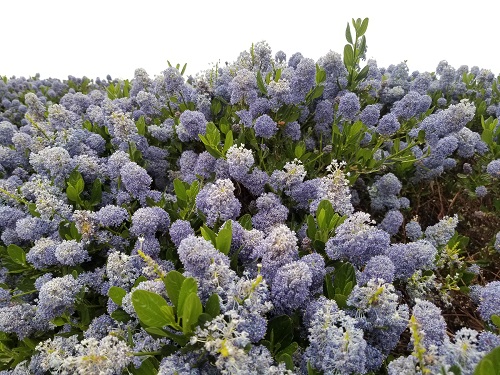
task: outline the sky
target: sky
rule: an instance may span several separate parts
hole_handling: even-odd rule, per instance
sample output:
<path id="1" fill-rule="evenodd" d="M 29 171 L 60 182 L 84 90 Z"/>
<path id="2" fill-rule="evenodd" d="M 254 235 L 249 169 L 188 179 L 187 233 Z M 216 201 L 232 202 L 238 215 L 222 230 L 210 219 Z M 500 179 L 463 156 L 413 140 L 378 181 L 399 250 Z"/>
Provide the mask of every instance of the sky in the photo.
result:
<path id="1" fill-rule="evenodd" d="M 234 62 L 241 51 L 248 50 L 253 43 L 266 40 L 274 54 L 281 49 L 289 57 L 297 52 L 316 61 L 331 50 L 340 53 L 344 50 L 346 25 L 353 18 L 370 18 L 366 35 L 367 42 L 367 58 L 376 60 L 380 68 L 406 61 L 410 71 L 434 71 L 441 60 L 445 60 L 455 68 L 465 65 L 489 69 L 496 75 L 500 74 L 500 51 L 497 38 L 500 29 L 495 19 L 500 11 L 500 1 L 478 0 L 466 3 L 446 0 L 393 1 L 375 0 L 340 1 L 268 0 L 229 1 L 225 0 L 193 0 L 189 1 L 151 0 L 130 1 L 102 0 L 33 0 L 13 1 L 1 0 L 0 33 L 2 37 L 0 53 L 0 76 L 33 76 L 38 73 L 44 78 L 66 79 L 68 75 L 105 78 L 109 73 L 113 78 L 132 79 L 136 68 L 144 68 L 152 78 L 168 67 L 168 60 L 174 65 L 187 63 L 186 75 L 193 75 L 211 68 L 217 63 Z"/>

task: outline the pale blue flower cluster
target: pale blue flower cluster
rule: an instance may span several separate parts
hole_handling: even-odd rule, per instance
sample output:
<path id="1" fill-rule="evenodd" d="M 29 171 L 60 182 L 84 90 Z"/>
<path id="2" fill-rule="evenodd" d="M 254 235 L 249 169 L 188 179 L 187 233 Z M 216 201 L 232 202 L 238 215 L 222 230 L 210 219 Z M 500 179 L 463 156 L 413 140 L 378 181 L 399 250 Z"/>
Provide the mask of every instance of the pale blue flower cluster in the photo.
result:
<path id="1" fill-rule="evenodd" d="M 230 219 L 236 219 L 240 212 L 241 208 L 241 204 L 234 194 L 235 187 L 231 180 L 227 179 L 218 179 L 213 183 L 209 183 L 201 189 L 196 198 L 196 206 L 205 216 L 207 221 L 207 225 L 212 226 L 218 221 L 223 222 Z"/>
<path id="2" fill-rule="evenodd" d="M 355 212 L 342 223 L 336 230 L 336 235 L 327 241 L 325 250 L 327 255 L 332 259 L 342 259 L 347 260 L 358 267 L 364 266 L 373 257 L 379 255 L 384 255 L 389 248 L 390 244 L 390 235 L 386 232 L 371 225 L 371 220 L 369 214 L 362 212 Z"/>
<path id="3" fill-rule="evenodd" d="M 304 354 L 304 360 L 313 368 L 324 372 L 333 371 L 343 374 L 360 373 L 366 373 L 366 350 L 367 344 L 364 338 L 362 329 L 356 327 L 356 320 L 350 316 L 346 315 L 344 311 L 338 308 L 334 300 L 322 299 L 318 304 L 318 308 L 314 313 L 308 329 L 309 332 L 308 337 L 310 343 Z"/>

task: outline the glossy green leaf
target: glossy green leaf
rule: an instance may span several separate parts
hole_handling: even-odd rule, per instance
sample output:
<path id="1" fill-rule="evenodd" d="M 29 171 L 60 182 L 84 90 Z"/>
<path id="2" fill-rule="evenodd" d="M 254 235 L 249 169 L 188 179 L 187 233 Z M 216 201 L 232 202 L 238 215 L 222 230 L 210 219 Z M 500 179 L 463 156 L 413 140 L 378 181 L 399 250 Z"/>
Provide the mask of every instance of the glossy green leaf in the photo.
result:
<path id="1" fill-rule="evenodd" d="M 346 39 L 351 45 L 354 44 L 353 41 L 350 28 L 350 24 L 348 22 L 347 25 L 345 33 Z"/>
<path id="2" fill-rule="evenodd" d="M 325 230 L 327 226 L 325 216 L 326 214 L 324 209 L 318 209 L 319 213 L 317 215 L 317 219 L 318 225 L 320 230 Z"/>
<path id="3" fill-rule="evenodd" d="M 121 309 L 116 309 L 116 310 L 112 312 L 110 316 L 115 320 L 119 322 L 126 322 L 130 321 L 131 317 L 128 313 Z"/>
<path id="4" fill-rule="evenodd" d="M 205 225 L 203 225 L 200 229 L 202 236 L 205 240 L 210 241 L 215 247 L 216 245 L 216 240 L 217 236 L 216 236 L 215 232 Z"/>
<path id="5" fill-rule="evenodd" d="M 476 367 L 474 371 L 474 375 L 500 375 L 500 346 L 495 348 L 483 357 L 479 362 Z"/>
<path id="6" fill-rule="evenodd" d="M 138 134 L 144 136 L 146 133 L 146 124 L 144 116 L 140 116 L 138 120 L 135 122 L 138 132 Z"/>
<path id="7" fill-rule="evenodd" d="M 267 95 L 267 89 L 264 82 L 262 75 L 260 71 L 258 71 L 257 74 L 257 84 L 260 91 L 263 95 Z"/>
<path id="8" fill-rule="evenodd" d="M 171 270 L 173 271 L 168 272 L 163 280 L 166 290 L 168 296 L 170 300 L 171 300 L 175 307 L 178 307 L 178 303 L 180 291 L 183 283 L 186 278 L 179 272 L 175 270 Z"/>
<path id="9" fill-rule="evenodd" d="M 293 360 L 290 354 L 286 353 L 285 353 L 278 355 L 277 358 L 276 358 L 278 362 L 282 362 L 285 363 L 287 369 L 291 371 L 293 371 L 295 368 Z"/>
<path id="10" fill-rule="evenodd" d="M 114 303 L 118 305 L 119 306 L 121 306 L 123 298 L 124 298 L 127 293 L 126 290 L 120 287 L 115 286 L 111 286 L 109 290 L 108 291 L 108 295 Z"/>
<path id="11" fill-rule="evenodd" d="M 222 153 L 225 155 L 228 150 L 233 144 L 233 135 L 232 131 L 228 131 L 226 134 L 225 140 L 224 141 L 224 145 Z"/>
<path id="12" fill-rule="evenodd" d="M 282 73 L 282 69 L 280 68 L 276 70 L 274 80 L 276 82 L 278 82 L 280 78 Z"/>
<path id="13" fill-rule="evenodd" d="M 132 294 L 132 304 L 141 322 L 147 326 L 152 327 L 156 327 L 160 328 L 175 323 L 173 308 L 167 304 L 166 300 L 158 294 L 144 290 L 135 290 Z"/>
<path id="14" fill-rule="evenodd" d="M 492 322 L 496 327 L 500 329 L 500 316 L 495 314 L 490 316 L 492 317 L 490 318 Z"/>
<path id="15" fill-rule="evenodd" d="M 218 115 L 222 109 L 222 105 L 220 101 L 216 98 L 213 98 L 211 104 L 211 111 L 214 116 Z"/>
<path id="16" fill-rule="evenodd" d="M 316 65 L 316 75 L 315 77 L 316 85 L 319 85 L 326 80 L 326 73 L 325 69 L 324 69 L 317 64 Z"/>
<path id="17" fill-rule="evenodd" d="M 366 33 L 369 21 L 368 17 L 367 19 L 366 17 L 362 22 L 360 26 L 357 31 L 358 38 L 364 35 Z"/>
<path id="18" fill-rule="evenodd" d="M 41 217 L 41 215 L 37 210 L 36 203 L 30 202 L 32 203 L 28 203 L 27 207 L 30 214 L 35 217 Z"/>
<path id="19" fill-rule="evenodd" d="M 153 357 L 149 357 L 151 358 L 147 358 L 141 362 L 140 368 L 136 368 L 134 365 L 130 366 L 129 365 L 129 370 L 132 375 L 147 375 L 156 374 L 158 370 L 156 365 L 155 367 L 155 360 L 157 363 L 157 360 Z"/>
<path id="20" fill-rule="evenodd" d="M 172 332 L 155 327 L 146 327 L 145 329 L 148 333 L 162 337 L 168 337 L 181 346 L 185 346 L 189 341 L 189 339 L 184 335 L 179 335 Z"/>
<path id="21" fill-rule="evenodd" d="M 232 237 L 232 226 L 231 221 L 227 221 L 224 226 L 219 232 L 217 235 L 216 240 L 216 248 L 224 254 L 228 255 L 231 247 Z"/>
<path id="22" fill-rule="evenodd" d="M 73 185 L 68 185 L 66 189 L 66 195 L 70 201 L 77 202 L 77 203 L 81 202 L 78 191 L 77 190 Z"/>
<path id="23" fill-rule="evenodd" d="M 21 265 L 26 265 L 26 254 L 24 250 L 20 247 L 14 244 L 10 244 L 7 248 L 7 252 L 12 260 L 14 262 Z"/>
<path id="24" fill-rule="evenodd" d="M 247 230 L 251 230 L 252 228 L 252 222 L 251 220 L 252 218 L 250 214 L 245 214 L 238 220 L 239 224 L 245 229 Z"/>
<path id="25" fill-rule="evenodd" d="M 179 294 L 179 296 L 177 308 L 177 313 L 178 317 L 182 317 L 184 313 L 184 309 L 187 297 L 192 293 L 197 293 L 197 283 L 195 279 L 191 277 L 184 279 Z"/>
<path id="26" fill-rule="evenodd" d="M 198 321 L 199 316 L 202 314 L 203 310 L 202 304 L 196 292 L 188 294 L 184 303 L 182 314 L 182 329 L 184 334 L 192 333 L 193 326 L 195 326 Z"/>
<path id="27" fill-rule="evenodd" d="M 274 354 L 283 349 L 287 347 L 292 343 L 294 335 L 293 334 L 293 322 L 291 318 L 287 315 L 280 315 L 269 320 L 268 327 L 265 338 L 270 344 L 269 350 Z"/>
<path id="28" fill-rule="evenodd" d="M 174 187 L 174 191 L 177 198 L 184 201 L 187 201 L 186 187 L 184 185 L 184 181 L 183 183 L 180 179 L 176 178 L 173 182 Z"/>
<path id="29" fill-rule="evenodd" d="M 214 318 L 220 314 L 220 298 L 217 294 L 213 293 L 208 299 L 205 305 L 205 312 L 212 316 Z"/>
<path id="30" fill-rule="evenodd" d="M 363 81 L 367 76 L 369 71 L 369 67 L 368 65 L 364 67 L 363 68 L 358 74 L 356 78 L 357 81 L 359 82 Z"/>
<path id="31" fill-rule="evenodd" d="M 354 63 L 354 52 L 352 46 L 348 44 L 346 44 L 344 48 L 344 63 L 347 68 L 353 67 Z"/>
<path id="32" fill-rule="evenodd" d="M 358 57 L 366 52 L 366 37 L 364 36 L 362 36 L 360 40 L 360 41 L 357 54 Z"/>
<path id="33" fill-rule="evenodd" d="M 306 232 L 309 239 L 314 240 L 316 236 L 317 229 L 316 227 L 316 223 L 313 216 L 312 215 L 308 215 L 307 218 L 307 230 Z"/>
<path id="34" fill-rule="evenodd" d="M 95 179 L 92 185 L 90 196 L 90 201 L 91 205 L 96 205 L 102 202 L 102 184 L 100 180 L 101 179 Z"/>
<path id="35" fill-rule="evenodd" d="M 306 150 L 305 145 L 303 142 L 299 142 L 295 147 L 294 150 L 294 154 L 297 159 L 300 159 L 304 154 Z"/>

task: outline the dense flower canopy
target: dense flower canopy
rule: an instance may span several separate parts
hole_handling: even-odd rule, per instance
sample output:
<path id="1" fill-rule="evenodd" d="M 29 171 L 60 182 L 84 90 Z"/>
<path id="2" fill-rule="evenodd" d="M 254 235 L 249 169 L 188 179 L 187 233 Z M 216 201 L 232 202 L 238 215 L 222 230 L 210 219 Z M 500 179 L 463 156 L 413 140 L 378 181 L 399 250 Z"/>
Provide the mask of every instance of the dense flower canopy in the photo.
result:
<path id="1" fill-rule="evenodd" d="M 352 21 L 356 33 L 348 34 L 344 56 L 332 51 L 316 61 L 296 53 L 288 58 L 282 50 L 273 55 L 267 42 L 256 43 L 233 62 L 186 78 L 180 66 L 168 68 L 155 78 L 138 68 L 132 80 L 75 78 L 53 79 L 2 77 L 0 84 L 0 370 L 2 374 L 84 373 L 89 374 L 344 374 L 455 373 L 470 374 L 485 355 L 500 344 L 498 321 L 500 313 L 498 270 L 500 251 L 500 125 L 500 77 L 485 69 L 462 67 L 455 69 L 442 61 L 434 72 L 409 72 L 404 63 L 383 68 L 371 59 L 364 64 L 367 20 Z M 471 319 L 465 322 L 448 319 L 466 301 Z"/>

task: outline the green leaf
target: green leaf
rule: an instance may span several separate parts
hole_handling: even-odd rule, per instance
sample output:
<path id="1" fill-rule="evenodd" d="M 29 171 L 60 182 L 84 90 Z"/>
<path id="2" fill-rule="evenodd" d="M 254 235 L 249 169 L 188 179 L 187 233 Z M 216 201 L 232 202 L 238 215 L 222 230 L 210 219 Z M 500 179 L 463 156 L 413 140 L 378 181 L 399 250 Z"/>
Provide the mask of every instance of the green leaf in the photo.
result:
<path id="1" fill-rule="evenodd" d="M 78 191 L 77 190 L 73 185 L 68 185 L 66 189 L 66 194 L 69 200 L 77 203 L 81 202 Z"/>
<path id="2" fill-rule="evenodd" d="M 101 203 L 102 197 L 102 185 L 100 180 L 99 179 L 95 179 L 92 185 L 90 196 L 90 202 L 93 206 L 98 204 Z"/>
<path id="3" fill-rule="evenodd" d="M 316 236 L 317 229 L 316 227 L 316 223 L 312 215 L 308 215 L 307 218 L 307 236 L 312 240 L 314 240 Z"/>
<path id="4" fill-rule="evenodd" d="M 344 287 L 342 295 L 349 296 L 353 288 L 353 283 L 354 282 L 350 281 L 346 283 Z"/>
<path id="5" fill-rule="evenodd" d="M 425 132 L 424 130 L 420 130 L 418 133 L 418 141 L 421 143 L 425 142 Z"/>
<path id="6" fill-rule="evenodd" d="M 278 358 L 281 354 L 286 354 L 293 355 L 297 350 L 299 346 L 297 342 L 292 342 L 292 343 L 283 349 L 278 352 L 277 354 Z"/>
<path id="7" fill-rule="evenodd" d="M 22 265 L 26 265 L 26 254 L 24 250 L 20 247 L 14 244 L 10 244 L 7 248 L 7 251 L 11 259 L 16 263 Z"/>
<path id="8" fill-rule="evenodd" d="M 312 91 L 310 99 L 313 100 L 320 97 L 323 94 L 325 86 L 315 86 L 313 90 Z"/>
<path id="9" fill-rule="evenodd" d="M 325 230 L 327 227 L 327 225 L 325 217 L 326 214 L 324 209 L 320 209 L 318 214 L 317 215 L 317 219 L 318 225 L 320 230 Z"/>
<path id="10" fill-rule="evenodd" d="M 300 142 L 295 146 L 294 153 L 295 157 L 298 159 L 300 159 L 305 152 L 306 151 L 305 144 L 304 142 Z"/>
<path id="11" fill-rule="evenodd" d="M 307 375 L 323 375 L 323 373 L 322 372 L 317 370 L 308 362 L 307 365 Z"/>
<path id="12" fill-rule="evenodd" d="M 223 228 L 221 229 L 217 235 L 216 240 L 216 248 L 224 254 L 228 255 L 231 247 L 232 237 L 232 226 L 231 221 L 228 220 L 225 224 Z"/>
<path id="13" fill-rule="evenodd" d="M 202 236 L 205 240 L 210 241 L 215 247 L 216 245 L 216 239 L 217 237 L 214 231 L 213 231 L 205 225 L 203 225 L 200 229 Z"/>
<path id="14" fill-rule="evenodd" d="M 448 371 L 453 373 L 455 375 L 462 375 L 461 369 L 460 366 L 456 365 L 452 365 L 448 370 Z M 443 371 L 445 371 L 443 367 L 442 370 Z M 445 373 L 447 372 L 442 372 Z"/>
<path id="15" fill-rule="evenodd" d="M 168 305 L 165 299 L 156 293 L 144 290 L 135 290 L 132 294 L 132 304 L 141 322 L 147 326 L 160 328 L 175 323 L 175 319 L 172 307 Z"/>
<path id="16" fill-rule="evenodd" d="M 122 309 L 118 309 L 114 311 L 113 311 L 110 316 L 115 320 L 121 322 L 126 322 L 130 321 L 131 317 L 130 315 L 123 310 Z"/>
<path id="17" fill-rule="evenodd" d="M 83 192 L 84 188 L 84 181 L 82 176 L 78 171 L 76 181 L 75 181 L 70 185 L 73 185 L 76 190 L 78 195 L 79 195 Z"/>
<path id="18" fill-rule="evenodd" d="M 201 313 L 198 318 L 198 320 L 196 324 L 197 325 L 201 327 L 203 327 L 206 323 L 211 321 L 214 318 L 209 314 L 205 313 Z"/>
<path id="19" fill-rule="evenodd" d="M 108 291 L 108 295 L 114 303 L 118 305 L 119 306 L 121 306 L 123 298 L 124 298 L 127 293 L 125 289 L 116 286 L 112 286 Z"/>
<path id="20" fill-rule="evenodd" d="M 250 214 L 245 214 L 238 220 L 239 224 L 245 229 L 248 230 L 252 230 L 252 222 L 251 220 L 252 218 Z"/>
<path id="21" fill-rule="evenodd" d="M 333 298 L 336 302 L 339 308 L 343 309 L 347 307 L 347 300 L 348 296 L 341 294 L 336 293 Z"/>
<path id="22" fill-rule="evenodd" d="M 368 65 L 364 67 L 363 68 L 358 74 L 356 78 L 356 81 L 360 82 L 364 80 L 367 76 L 369 71 L 369 67 Z"/>
<path id="23" fill-rule="evenodd" d="M 131 374 L 134 375 L 147 375 L 156 374 L 158 370 L 154 362 L 157 360 L 153 358 L 146 358 L 146 359 L 142 361 L 141 365 L 138 369 L 133 365 L 129 366 L 128 368 Z"/>
<path id="24" fill-rule="evenodd" d="M 189 199 L 187 200 L 196 198 L 197 195 L 199 191 L 199 181 L 195 180 L 186 191 L 186 193 L 188 198 Z"/>
<path id="25" fill-rule="evenodd" d="M 350 25 L 351 24 L 347 23 L 347 26 L 345 34 L 346 38 L 346 39 L 351 45 L 354 44 L 352 38 L 350 29 Z"/>
<path id="26" fill-rule="evenodd" d="M 295 367 L 291 356 L 287 353 L 283 353 L 278 356 L 277 359 L 278 362 L 284 362 L 288 370 L 293 371 Z"/>
<path id="27" fill-rule="evenodd" d="M 363 36 L 366 32 L 368 25 L 369 19 L 367 18 L 365 18 L 362 22 L 360 26 L 357 31 L 357 33 L 358 37 L 359 37 Z"/>
<path id="28" fill-rule="evenodd" d="M 316 65 L 316 78 L 315 76 L 316 85 L 319 85 L 326 80 L 326 71 L 321 67 L 317 64 Z"/>
<path id="29" fill-rule="evenodd" d="M 233 135 L 232 131 L 228 131 L 225 138 L 224 145 L 222 153 L 225 155 L 230 147 L 233 145 Z"/>
<path id="30" fill-rule="evenodd" d="M 175 270 L 171 270 L 173 271 L 168 272 L 163 281 L 166 289 L 167 294 L 170 300 L 171 300 L 175 307 L 178 307 L 178 303 L 180 291 L 183 283 L 186 278 L 179 272 Z"/>
<path id="31" fill-rule="evenodd" d="M 184 303 L 182 317 L 182 329 L 184 334 L 192 333 L 192 328 L 198 321 L 199 316 L 203 313 L 203 308 L 199 297 L 196 292 L 189 294 L 186 299 Z"/>
<path id="32" fill-rule="evenodd" d="M 178 318 L 183 316 L 184 312 L 184 309 L 187 298 L 191 293 L 193 293 L 197 294 L 197 284 L 196 280 L 192 277 L 189 277 L 184 280 L 180 289 L 178 302 L 177 311 Z"/>
<path id="33" fill-rule="evenodd" d="M 224 156 L 218 149 L 206 143 L 205 143 L 202 138 L 202 141 L 205 145 L 205 147 L 208 153 L 216 159 L 221 158 Z M 202 137 L 200 134 L 200 138 Z"/>
<path id="34" fill-rule="evenodd" d="M 358 56 L 363 54 L 366 50 L 366 38 L 367 37 L 363 36 L 361 38 L 360 44 L 359 42 Z"/>
<path id="35" fill-rule="evenodd" d="M 260 71 L 258 71 L 257 74 L 257 84 L 260 91 L 263 95 L 267 95 L 267 89 L 263 80 L 262 75 Z"/>
<path id="36" fill-rule="evenodd" d="M 27 205 L 28 206 L 28 210 L 31 215 L 35 217 L 41 217 L 41 214 L 35 210 L 37 209 L 36 204 L 37 203 L 35 203 L 32 202 Z"/>
<path id="37" fill-rule="evenodd" d="M 268 72 L 266 75 L 265 81 L 267 85 L 268 83 L 268 86 L 271 80 L 271 72 Z"/>
<path id="38" fill-rule="evenodd" d="M 335 215 L 335 212 L 331 203 L 329 200 L 322 200 L 319 204 L 317 209 L 316 212 L 318 224 L 319 225 L 321 229 L 327 228 L 327 223 L 329 223 Z M 322 220 L 324 223 L 320 223 L 320 219 L 319 217 L 321 213 L 323 211 Z"/>
<path id="39" fill-rule="evenodd" d="M 64 325 L 69 322 L 66 319 L 62 317 L 57 317 L 51 321 L 55 326 L 59 327 Z"/>
<path id="40" fill-rule="evenodd" d="M 205 306 L 205 312 L 212 316 L 212 318 L 214 318 L 220 314 L 220 299 L 218 295 L 214 293 L 208 299 Z"/>
<path id="41" fill-rule="evenodd" d="M 222 109 L 222 105 L 219 99 L 215 98 L 213 98 L 211 104 L 211 111 L 214 116 L 218 115 Z"/>
<path id="42" fill-rule="evenodd" d="M 140 118 L 135 122 L 138 132 L 138 134 L 144 136 L 146 133 L 146 124 L 144 116 L 140 116 Z"/>
<path id="43" fill-rule="evenodd" d="M 483 141 L 489 145 L 491 145 L 493 142 L 493 131 L 489 129 L 484 129 L 481 135 L 481 137 L 482 141 Z"/>
<path id="44" fill-rule="evenodd" d="M 347 68 L 352 68 L 354 65 L 354 52 L 352 46 L 348 44 L 346 44 L 344 48 L 344 64 L 346 67 Z"/>
<path id="45" fill-rule="evenodd" d="M 208 122 L 206 128 L 206 137 L 209 141 L 209 145 L 217 149 L 219 145 L 221 138 L 219 129 L 217 128 L 213 122 Z"/>
<path id="46" fill-rule="evenodd" d="M 80 241 L 82 237 L 80 233 L 79 234 L 77 227 L 76 229 L 76 224 L 73 222 L 71 222 L 70 225 L 69 230 L 71 238 L 69 239 L 74 239 L 78 241 Z"/>
<path id="47" fill-rule="evenodd" d="M 153 335 L 161 336 L 162 337 L 168 337 L 181 346 L 185 346 L 189 341 L 189 340 L 186 336 L 182 335 L 178 335 L 169 331 L 164 330 L 156 327 L 148 327 L 144 329 L 149 333 Z"/>
<path id="48" fill-rule="evenodd" d="M 278 82 L 281 76 L 282 70 L 280 67 L 279 69 L 277 69 L 275 74 L 274 81 L 277 82 Z"/>
<path id="49" fill-rule="evenodd" d="M 491 318 L 492 323 L 498 328 L 500 329 L 500 316 L 498 315 L 492 315 Z"/>
<path id="50" fill-rule="evenodd" d="M 335 295 L 335 289 L 333 284 L 331 275 L 330 274 L 326 274 L 324 278 L 324 283 L 323 285 L 324 293 L 327 297 L 329 299 L 334 299 Z"/>
<path id="51" fill-rule="evenodd" d="M 356 284 L 355 271 L 353 266 L 348 262 L 343 262 L 345 263 L 339 262 L 341 263 L 337 263 L 333 272 L 334 280 L 334 285 L 335 289 L 339 289 L 340 291 L 344 291 L 347 284 L 351 281 L 354 286 Z"/>
<path id="52" fill-rule="evenodd" d="M 186 192 L 186 188 L 184 184 L 180 179 L 176 178 L 173 183 L 174 185 L 174 190 L 177 198 L 181 200 L 186 201 L 188 200 Z"/>
<path id="53" fill-rule="evenodd" d="M 483 357 L 476 367 L 474 371 L 474 375 L 500 375 L 500 346 L 495 348 Z"/>
<path id="54" fill-rule="evenodd" d="M 270 342 L 270 351 L 274 354 L 278 352 L 281 349 L 288 347 L 292 343 L 293 339 L 293 323 L 291 318 L 287 315 L 280 315 L 269 320 L 268 324 L 268 328 L 266 334 L 265 339 Z"/>

